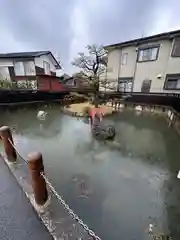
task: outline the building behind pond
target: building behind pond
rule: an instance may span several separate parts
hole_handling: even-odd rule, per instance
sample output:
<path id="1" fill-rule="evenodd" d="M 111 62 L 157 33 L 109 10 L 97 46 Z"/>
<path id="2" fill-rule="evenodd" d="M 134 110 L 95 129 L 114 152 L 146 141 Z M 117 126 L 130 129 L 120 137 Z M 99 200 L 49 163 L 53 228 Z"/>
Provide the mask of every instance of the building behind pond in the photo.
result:
<path id="1" fill-rule="evenodd" d="M 180 93 L 180 30 L 179 30 L 142 38 L 105 46 L 108 51 L 108 66 L 106 74 L 103 77 L 107 78 L 110 83 L 106 89 L 107 90 L 117 90 L 124 92 L 151 92 Z"/>
<path id="2" fill-rule="evenodd" d="M 60 78 L 56 76 L 56 71 L 62 68 L 61 67 L 60 64 L 50 51 L 38 51 L 34 52 L 28 52 L 10 53 L 6 53 L 0 54 L 0 80 L 3 86 L 4 81 L 5 83 L 13 88 L 24 89 L 29 89 L 47 91 L 59 91 L 63 90 L 63 86 L 60 82 Z"/>

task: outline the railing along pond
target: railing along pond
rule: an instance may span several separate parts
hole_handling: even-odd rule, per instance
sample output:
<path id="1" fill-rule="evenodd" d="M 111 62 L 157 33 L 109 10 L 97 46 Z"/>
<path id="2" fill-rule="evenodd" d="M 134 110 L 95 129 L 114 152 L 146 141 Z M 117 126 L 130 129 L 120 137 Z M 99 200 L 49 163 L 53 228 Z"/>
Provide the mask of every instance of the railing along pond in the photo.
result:
<path id="1" fill-rule="evenodd" d="M 8 126 L 4 126 L 0 128 L 0 136 L 3 142 L 5 155 L 9 163 L 16 164 L 17 162 L 17 154 L 20 156 L 28 167 L 29 173 L 31 177 L 31 183 L 33 191 L 35 201 L 38 206 L 45 206 L 48 200 L 48 193 L 47 186 L 54 195 L 63 206 L 63 207 L 71 217 L 79 223 L 92 239 L 101 240 L 101 238 L 96 235 L 74 212 L 68 205 L 55 189 L 45 174 L 44 170 L 42 153 L 36 152 L 28 154 L 28 160 L 24 159 L 17 150 L 13 140 L 10 128 Z"/>

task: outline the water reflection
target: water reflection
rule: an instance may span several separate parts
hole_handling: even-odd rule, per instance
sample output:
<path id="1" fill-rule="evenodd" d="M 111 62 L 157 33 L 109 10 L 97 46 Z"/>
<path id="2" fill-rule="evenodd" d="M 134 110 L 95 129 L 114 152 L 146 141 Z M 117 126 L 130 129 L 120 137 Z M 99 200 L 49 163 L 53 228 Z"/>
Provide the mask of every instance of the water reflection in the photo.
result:
<path id="1" fill-rule="evenodd" d="M 102 219 L 103 206 L 103 202 L 104 202 L 107 194 L 106 193 L 106 189 L 104 189 L 95 182 L 90 175 L 85 174 L 81 173 L 77 173 L 70 178 L 69 181 L 65 182 L 64 186 L 65 192 L 64 190 L 64 195 L 68 202 L 70 206 L 74 207 L 73 208 L 77 213 L 81 213 L 81 215 L 82 219 L 87 218 L 87 214 L 88 214 L 88 218 L 87 223 L 90 224 L 91 228 L 96 229 L 97 224 L 99 229 L 103 230 L 101 221 Z"/>
<path id="2" fill-rule="evenodd" d="M 172 239 L 178 239 L 180 220 L 180 206 L 179 202 L 180 196 L 179 182 L 176 177 L 180 167 L 179 155 L 180 157 L 179 139 L 173 129 L 168 128 L 164 119 L 158 117 L 142 116 L 137 116 L 129 112 L 125 112 L 106 119 L 107 123 L 111 124 L 115 124 L 117 133 L 113 143 L 99 142 L 92 138 L 88 124 L 65 115 L 61 114 L 60 109 L 56 107 L 46 108 L 49 117 L 44 121 L 40 122 L 36 117 L 37 113 L 37 109 L 18 110 L 13 113 L 13 117 L 8 113 L 0 114 L 3 116 L 0 120 L 2 124 L 14 126 L 14 134 L 17 145 L 25 157 L 30 150 L 39 150 L 43 153 L 46 171 L 58 192 L 63 195 L 68 203 L 81 218 L 104 239 L 147 239 L 148 235 L 148 228 L 149 224 L 153 224 L 156 232 L 170 233 L 175 237 Z"/>

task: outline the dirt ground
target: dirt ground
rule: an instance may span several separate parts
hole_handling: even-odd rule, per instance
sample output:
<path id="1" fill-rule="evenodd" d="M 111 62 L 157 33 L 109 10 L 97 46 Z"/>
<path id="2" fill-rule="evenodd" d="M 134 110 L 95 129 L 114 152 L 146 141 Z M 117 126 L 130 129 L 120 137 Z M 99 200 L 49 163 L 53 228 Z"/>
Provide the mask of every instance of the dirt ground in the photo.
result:
<path id="1" fill-rule="evenodd" d="M 84 108 L 88 107 L 93 108 L 94 108 L 94 105 L 90 104 L 89 102 L 85 102 L 86 103 L 84 103 L 73 104 L 69 105 L 68 109 L 67 107 L 68 111 L 73 112 L 75 112 L 79 114 L 80 115 L 84 113 Z M 104 115 L 109 115 L 113 113 L 113 108 L 105 105 L 100 105 L 99 108 L 101 108 L 104 113 Z"/>

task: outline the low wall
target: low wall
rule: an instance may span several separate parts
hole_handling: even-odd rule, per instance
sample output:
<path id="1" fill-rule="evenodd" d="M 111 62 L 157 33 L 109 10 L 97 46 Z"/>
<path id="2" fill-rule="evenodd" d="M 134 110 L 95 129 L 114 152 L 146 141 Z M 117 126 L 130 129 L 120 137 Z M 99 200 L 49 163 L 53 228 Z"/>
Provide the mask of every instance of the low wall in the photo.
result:
<path id="1" fill-rule="evenodd" d="M 139 96 L 135 95 L 131 97 L 131 98 L 123 100 L 122 99 L 114 98 L 109 99 L 110 101 L 106 100 L 106 104 L 114 108 L 112 109 L 116 112 L 121 112 L 125 110 L 131 110 L 136 111 L 137 115 L 148 113 L 148 112 L 152 114 L 159 115 L 163 115 L 166 119 L 168 122 L 169 127 L 173 125 L 178 134 L 180 134 L 180 112 L 178 111 L 180 107 L 180 98 L 175 96 L 170 97 L 158 97 L 160 96 L 154 97 L 150 96 L 149 98 L 146 94 L 146 96 Z"/>
<path id="2" fill-rule="evenodd" d="M 180 113 L 180 94 L 175 94 L 157 93 L 144 93 L 138 92 L 128 93 L 112 92 L 108 92 L 110 93 L 101 94 L 101 98 L 105 100 L 106 101 L 110 101 L 120 100 L 129 103 L 145 104 L 152 105 L 168 106 L 173 108 L 175 110 Z"/>
<path id="3" fill-rule="evenodd" d="M 18 103 L 34 102 L 39 101 L 47 101 L 60 100 L 64 98 L 64 96 L 68 95 L 68 93 L 64 92 L 56 92 L 40 91 L 24 90 L 24 91 L 0 90 L 0 105 L 6 105 Z"/>

